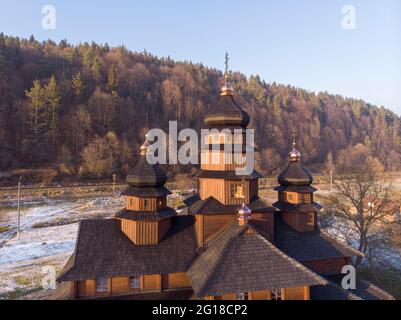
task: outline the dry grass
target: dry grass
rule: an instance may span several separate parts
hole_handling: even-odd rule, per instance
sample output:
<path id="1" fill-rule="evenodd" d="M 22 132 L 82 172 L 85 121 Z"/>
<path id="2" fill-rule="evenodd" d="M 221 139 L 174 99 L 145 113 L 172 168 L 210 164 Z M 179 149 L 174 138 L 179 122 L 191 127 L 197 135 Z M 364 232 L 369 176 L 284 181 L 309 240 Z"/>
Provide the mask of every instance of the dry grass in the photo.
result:
<path id="1" fill-rule="evenodd" d="M 375 267 L 360 267 L 358 270 L 358 274 L 364 279 L 385 290 L 394 296 L 397 300 L 401 300 L 401 275 L 400 270 L 396 269 L 389 268 Z"/>
<path id="2" fill-rule="evenodd" d="M 6 232 L 10 230 L 12 228 L 9 226 L 0 226 L 0 233 Z"/>
<path id="3" fill-rule="evenodd" d="M 80 220 L 77 218 L 71 218 L 64 217 L 60 218 L 56 218 L 50 221 L 44 222 L 39 222 L 32 225 L 32 227 L 36 229 L 39 228 L 43 228 L 56 226 L 60 226 L 64 225 L 71 224 L 78 222 Z"/>

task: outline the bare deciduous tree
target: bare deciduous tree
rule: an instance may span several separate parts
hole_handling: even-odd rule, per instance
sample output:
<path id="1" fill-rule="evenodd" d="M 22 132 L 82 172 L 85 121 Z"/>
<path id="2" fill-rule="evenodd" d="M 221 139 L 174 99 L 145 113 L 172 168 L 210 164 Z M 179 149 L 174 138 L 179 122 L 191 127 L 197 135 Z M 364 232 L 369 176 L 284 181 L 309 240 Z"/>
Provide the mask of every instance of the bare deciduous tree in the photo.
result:
<path id="1" fill-rule="evenodd" d="M 385 181 L 382 175 L 367 169 L 366 171 L 345 175 L 335 181 L 335 193 L 330 197 L 329 206 L 337 221 L 338 230 L 349 243 L 352 236 L 358 243 L 358 250 L 366 254 L 371 250 L 370 245 L 377 241 L 377 237 L 379 233 L 384 231 L 385 226 L 391 223 L 390 217 L 395 214 L 397 207 L 396 203 L 391 200 L 392 187 L 389 183 Z M 363 261 L 360 256 L 355 263 L 358 265 Z"/>

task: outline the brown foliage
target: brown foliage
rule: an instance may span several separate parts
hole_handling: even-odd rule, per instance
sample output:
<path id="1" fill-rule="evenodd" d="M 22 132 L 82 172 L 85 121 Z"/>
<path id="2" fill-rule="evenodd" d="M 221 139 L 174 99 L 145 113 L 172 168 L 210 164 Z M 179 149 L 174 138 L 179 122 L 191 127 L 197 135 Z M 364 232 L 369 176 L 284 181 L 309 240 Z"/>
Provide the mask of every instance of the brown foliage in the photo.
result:
<path id="1" fill-rule="evenodd" d="M 112 131 L 116 136 L 117 144 L 129 143 L 135 155 L 143 138 L 142 132 L 144 128 L 160 128 L 167 131 L 169 120 L 179 119 L 179 128 L 193 128 L 199 130 L 203 125 L 203 117 L 217 102 L 222 76 L 220 71 L 189 62 L 176 62 L 168 58 L 157 58 L 145 52 L 130 52 L 125 47 L 112 48 L 94 43 L 72 46 L 64 41 L 58 45 L 51 41 L 41 42 L 0 35 L 0 167 L 10 169 L 18 167 L 45 167 L 53 164 L 66 154 L 65 148 L 69 149 L 75 166 L 83 165 L 83 172 L 88 172 L 90 159 L 101 144 L 97 140 Z M 389 110 L 371 105 L 361 100 L 348 99 L 323 92 L 318 94 L 289 86 L 266 83 L 257 76 L 247 77 L 235 71 L 232 75 L 237 101 L 251 116 L 251 127 L 256 129 L 256 143 L 265 153 L 257 164 L 265 173 L 276 174 L 282 167 L 290 146 L 291 136 L 295 129 L 297 136 L 297 143 L 307 166 L 315 171 L 327 168 L 328 158 L 337 171 L 349 171 L 363 159 L 377 169 L 401 169 L 400 118 Z M 122 175 L 128 166 L 117 157 L 114 161 L 100 159 L 103 167 L 96 175 L 116 170 Z M 52 101 L 50 92 L 42 92 L 39 88 L 48 87 L 53 75 L 57 81 L 53 91 L 61 94 L 56 108 L 48 101 Z M 35 100 L 32 89 L 34 80 L 38 80 L 36 87 L 39 100 Z M 24 91 L 32 93 L 27 97 Z"/>

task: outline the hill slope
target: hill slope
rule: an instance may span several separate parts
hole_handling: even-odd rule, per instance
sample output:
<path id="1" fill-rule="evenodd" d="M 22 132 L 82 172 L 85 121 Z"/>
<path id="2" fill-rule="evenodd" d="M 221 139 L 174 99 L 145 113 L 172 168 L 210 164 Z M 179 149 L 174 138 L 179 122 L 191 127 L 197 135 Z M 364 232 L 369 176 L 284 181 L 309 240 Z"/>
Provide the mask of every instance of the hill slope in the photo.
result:
<path id="1" fill-rule="evenodd" d="M 175 62 L 168 58 L 158 58 L 147 53 L 130 52 L 125 47 L 111 48 L 107 45 L 87 44 L 73 46 L 64 41 L 57 44 L 51 41 L 39 43 L 32 37 L 28 40 L 0 35 L 0 171 L 16 168 L 55 167 L 59 175 L 108 176 L 113 172 L 125 173 L 128 164 L 136 162 L 137 147 L 142 141 L 145 127 L 167 129 L 169 120 L 179 119 L 179 128 L 192 127 L 198 129 L 203 125 L 202 119 L 208 110 L 214 106 L 218 98 L 222 75 L 221 71 L 189 62 Z M 353 166 L 366 162 L 371 166 L 393 170 L 399 169 L 401 164 L 400 119 L 396 114 L 384 108 L 378 108 L 361 100 L 348 99 L 326 93 L 315 94 L 298 88 L 276 84 L 267 84 L 257 76 L 246 77 L 237 72 L 232 75 L 238 103 L 251 115 L 251 126 L 256 129 L 256 141 L 262 151 L 259 155 L 258 167 L 265 173 L 275 174 L 282 164 L 290 147 L 291 135 L 295 129 L 298 144 L 306 164 L 316 170 L 336 165 L 339 170 L 347 170 Z"/>

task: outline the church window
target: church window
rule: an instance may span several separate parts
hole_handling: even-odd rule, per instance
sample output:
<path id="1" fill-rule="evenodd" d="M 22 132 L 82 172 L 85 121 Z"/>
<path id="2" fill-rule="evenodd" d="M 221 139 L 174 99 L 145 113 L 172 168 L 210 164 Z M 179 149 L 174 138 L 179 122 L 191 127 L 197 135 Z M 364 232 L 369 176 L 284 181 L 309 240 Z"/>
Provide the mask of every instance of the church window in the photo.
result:
<path id="1" fill-rule="evenodd" d="M 301 202 L 302 203 L 311 203 L 311 195 L 308 193 L 302 193 L 304 194 L 300 194 Z"/>
<path id="2" fill-rule="evenodd" d="M 249 300 L 249 297 L 248 292 L 243 292 L 245 293 L 237 293 L 236 296 L 236 300 Z"/>
<path id="3" fill-rule="evenodd" d="M 272 300 L 282 300 L 281 291 L 279 288 L 278 290 L 274 290 L 271 292 L 271 296 Z"/>
<path id="4" fill-rule="evenodd" d="M 230 187 L 230 192 L 231 198 L 241 199 L 245 198 L 244 188 L 242 184 L 238 183 L 232 183 Z"/>
<path id="5" fill-rule="evenodd" d="M 101 293 L 107 292 L 108 290 L 108 281 L 107 277 L 101 277 L 97 279 L 96 284 L 96 292 Z"/>
<path id="6" fill-rule="evenodd" d="M 298 203 L 298 197 L 296 193 L 286 193 L 286 199 L 288 203 L 290 203 L 294 204 Z"/>
<path id="7" fill-rule="evenodd" d="M 140 276 L 138 275 L 134 275 L 136 276 L 130 276 L 129 281 L 129 288 L 132 289 L 140 289 Z"/>

